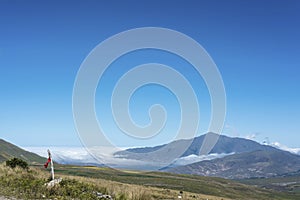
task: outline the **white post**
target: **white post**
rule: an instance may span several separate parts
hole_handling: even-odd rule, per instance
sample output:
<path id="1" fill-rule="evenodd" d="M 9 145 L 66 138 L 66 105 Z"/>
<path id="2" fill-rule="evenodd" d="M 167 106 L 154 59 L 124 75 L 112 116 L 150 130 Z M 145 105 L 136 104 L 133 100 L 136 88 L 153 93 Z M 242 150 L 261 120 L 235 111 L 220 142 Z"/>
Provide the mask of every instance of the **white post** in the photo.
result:
<path id="1" fill-rule="evenodd" d="M 53 163 L 52 156 L 49 149 L 48 150 L 48 155 L 51 161 L 50 160 L 51 168 L 51 175 L 53 181 L 54 179 L 54 167 Z"/>

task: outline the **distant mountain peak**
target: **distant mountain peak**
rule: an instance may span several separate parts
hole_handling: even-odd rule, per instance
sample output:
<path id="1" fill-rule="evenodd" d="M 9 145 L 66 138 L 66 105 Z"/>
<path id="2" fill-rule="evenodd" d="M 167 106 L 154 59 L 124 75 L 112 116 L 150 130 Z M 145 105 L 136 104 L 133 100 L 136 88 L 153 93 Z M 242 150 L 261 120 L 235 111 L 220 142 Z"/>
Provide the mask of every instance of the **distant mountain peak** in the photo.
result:
<path id="1" fill-rule="evenodd" d="M 197 137 L 193 139 L 178 140 L 171 143 L 153 147 L 137 148 L 129 149 L 124 151 L 116 152 L 115 155 L 125 159 L 130 159 L 153 163 L 164 162 L 166 158 L 172 157 L 172 152 L 177 153 L 177 149 L 180 149 L 184 145 L 189 144 L 189 145 L 181 156 L 177 157 L 170 165 L 161 167 L 164 171 L 179 173 L 197 174 L 207 176 L 218 176 L 226 178 L 238 178 L 261 177 L 268 177 L 300 170 L 300 156 L 295 155 L 267 145 L 263 145 L 249 139 L 234 137 L 234 138 L 223 135 L 216 135 L 215 133 L 208 133 Z M 202 145 L 207 135 L 209 134 L 213 137 L 218 137 L 217 142 L 206 157 L 201 152 Z M 181 163 L 193 161 L 202 160 L 202 161 L 182 166 L 177 166 Z M 252 166 L 247 166 L 247 163 Z M 284 167 L 284 165 L 288 166 L 290 167 Z"/>

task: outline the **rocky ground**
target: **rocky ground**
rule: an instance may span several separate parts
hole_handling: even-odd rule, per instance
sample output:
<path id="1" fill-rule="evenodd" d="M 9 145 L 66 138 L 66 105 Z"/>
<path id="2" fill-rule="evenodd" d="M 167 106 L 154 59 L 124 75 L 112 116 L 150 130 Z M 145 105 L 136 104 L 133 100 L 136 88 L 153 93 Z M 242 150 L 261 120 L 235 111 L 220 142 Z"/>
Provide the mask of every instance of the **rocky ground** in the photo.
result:
<path id="1" fill-rule="evenodd" d="M 0 200 L 18 200 L 14 198 L 5 198 L 7 197 L 0 196 Z"/>

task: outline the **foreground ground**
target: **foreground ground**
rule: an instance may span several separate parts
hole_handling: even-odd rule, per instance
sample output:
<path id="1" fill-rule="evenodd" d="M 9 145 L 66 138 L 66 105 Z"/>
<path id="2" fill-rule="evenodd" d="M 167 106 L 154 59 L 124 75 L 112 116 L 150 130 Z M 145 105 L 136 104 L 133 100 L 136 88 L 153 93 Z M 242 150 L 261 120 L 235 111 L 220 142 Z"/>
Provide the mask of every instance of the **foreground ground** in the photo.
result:
<path id="1" fill-rule="evenodd" d="M 165 173 L 151 172 L 122 171 L 106 168 L 70 166 L 64 165 L 56 166 L 56 176 L 64 179 L 60 184 L 53 188 L 47 188 L 44 184 L 48 182 L 49 172 L 40 166 L 31 167 L 29 171 L 18 169 L 11 169 L 2 164 L 0 167 L 0 196 L 11 197 L 22 199 L 96 199 L 98 193 L 111 195 L 115 199 L 132 199 L 136 200 L 165 199 L 178 199 L 178 194 L 182 193 L 183 199 L 212 199 L 210 200 L 243 199 L 300 199 L 299 193 L 287 192 L 279 192 L 269 189 L 263 189 L 256 187 L 243 184 L 233 181 L 217 178 L 183 175 L 177 175 Z"/>

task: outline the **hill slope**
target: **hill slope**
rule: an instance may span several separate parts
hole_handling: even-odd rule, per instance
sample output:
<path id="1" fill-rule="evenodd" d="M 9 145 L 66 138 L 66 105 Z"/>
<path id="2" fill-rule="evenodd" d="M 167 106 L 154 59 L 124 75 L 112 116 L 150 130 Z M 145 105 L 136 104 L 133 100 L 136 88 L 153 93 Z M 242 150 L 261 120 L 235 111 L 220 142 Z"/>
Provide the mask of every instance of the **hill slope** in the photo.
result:
<path id="1" fill-rule="evenodd" d="M 46 159 L 36 154 L 29 152 L 18 147 L 2 139 L 0 139 L 0 163 L 12 158 L 15 157 L 22 159 L 26 161 L 31 164 L 40 164 L 44 163 Z"/>
<path id="2" fill-rule="evenodd" d="M 175 173 L 184 174 L 194 174 L 206 176 L 213 176 L 234 179 L 238 179 L 258 177 L 272 177 L 284 174 L 293 172 L 297 172 L 300 168 L 300 156 L 276 149 L 271 149 L 273 150 L 265 151 L 261 150 L 257 151 L 241 153 L 232 155 L 217 159 L 207 161 L 203 161 L 183 166 L 172 168 L 166 169 L 166 171 Z"/>
<path id="3" fill-rule="evenodd" d="M 269 199 L 298 199 L 300 194 L 287 191 L 268 190 L 256 187 L 238 183 L 237 181 L 213 177 L 206 177 L 191 175 L 187 175 L 173 174 L 162 172 L 125 171 L 121 171 L 108 168 L 73 166 L 62 165 L 56 167 L 56 174 L 64 174 L 97 178 L 124 183 L 132 185 L 133 184 L 141 186 L 160 188 L 165 191 L 172 190 L 181 191 L 185 194 L 188 192 L 199 194 L 211 195 L 217 197 L 221 197 L 221 199 Z M 203 199 L 213 199 L 215 198 L 208 197 Z M 190 198 L 193 199 L 202 199 L 196 196 L 196 198 Z M 177 197 L 169 199 L 177 199 Z M 162 199 L 157 197 L 154 199 Z"/>

